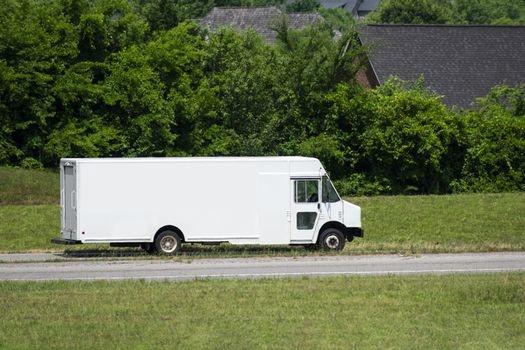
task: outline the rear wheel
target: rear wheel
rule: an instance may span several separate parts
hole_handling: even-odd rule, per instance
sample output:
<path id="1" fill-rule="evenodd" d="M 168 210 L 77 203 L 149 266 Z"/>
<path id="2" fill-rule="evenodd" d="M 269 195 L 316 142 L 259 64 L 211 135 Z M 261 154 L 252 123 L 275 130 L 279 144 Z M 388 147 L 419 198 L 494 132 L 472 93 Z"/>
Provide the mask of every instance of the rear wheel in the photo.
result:
<path id="1" fill-rule="evenodd" d="M 155 247 L 157 251 L 161 254 L 171 255 L 175 255 L 180 249 L 181 243 L 181 239 L 178 233 L 170 230 L 161 232 L 156 238 L 155 241 Z"/>
<path id="2" fill-rule="evenodd" d="M 322 232 L 320 239 L 319 244 L 322 249 L 329 250 L 342 250 L 345 245 L 345 238 L 342 232 L 337 229 L 333 228 L 329 228 Z"/>

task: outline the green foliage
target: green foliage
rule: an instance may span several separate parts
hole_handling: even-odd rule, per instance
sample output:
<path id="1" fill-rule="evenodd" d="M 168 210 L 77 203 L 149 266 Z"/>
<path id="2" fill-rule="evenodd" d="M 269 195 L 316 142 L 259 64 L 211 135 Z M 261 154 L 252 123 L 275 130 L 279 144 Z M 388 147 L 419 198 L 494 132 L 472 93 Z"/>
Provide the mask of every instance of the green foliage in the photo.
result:
<path id="1" fill-rule="evenodd" d="M 213 0 L 137 0 L 137 6 L 140 7 L 142 14 L 146 19 L 152 31 L 163 31 L 171 29 L 175 27 L 179 24 L 187 20 L 204 16 L 208 11 L 212 9 L 214 4 Z"/>
<path id="2" fill-rule="evenodd" d="M 434 94 L 424 89 L 422 80 L 414 84 L 407 84 L 397 79 L 392 79 L 376 90 L 356 90 L 340 85 L 338 90 L 331 95 L 333 103 L 330 115 L 336 120 L 339 128 L 347 131 L 346 153 L 352 161 L 348 162 L 345 173 L 338 176 L 348 178 L 349 174 L 360 174 L 345 180 L 348 193 L 376 193 L 376 191 L 394 193 L 442 193 L 448 191 L 448 182 L 453 179 L 456 163 L 451 155 L 460 152 L 456 141 L 459 129 L 457 116 L 449 112 Z M 355 188 L 356 184 L 369 188 L 361 192 Z"/>
<path id="3" fill-rule="evenodd" d="M 363 167 L 377 178 L 389 178 L 394 192 L 414 193 L 441 193 L 446 192 L 448 183 L 451 179 L 447 176 L 454 170 L 446 168 L 455 164 L 449 157 L 459 150 L 454 146 L 459 132 L 455 116 L 447 111 L 445 107 L 439 100 L 439 96 L 435 96 L 423 88 L 423 81 L 418 82 L 412 87 L 408 89 L 396 80 L 392 80 L 387 82 L 373 93 L 374 100 L 372 113 L 373 117 L 369 122 L 367 129 L 362 133 Z"/>
<path id="4" fill-rule="evenodd" d="M 349 28 L 353 28 L 355 25 L 355 21 L 352 15 L 347 11 L 343 9 L 339 8 L 333 8 L 329 9 L 322 7 L 317 10 L 323 17 L 332 30 L 342 32 L 346 32 Z"/>
<path id="5" fill-rule="evenodd" d="M 408 193 L 446 193 L 452 191 L 515 191 L 524 189 L 525 159 L 523 106 L 524 102 L 524 87 L 497 87 L 485 98 L 479 100 L 480 109 L 461 114 L 448 110 L 440 101 L 440 97 L 425 89 L 423 80 L 410 84 L 393 78 L 375 90 L 359 91 L 342 85 L 330 95 L 332 103 L 329 119 L 336 120 L 339 129 L 346 131 L 340 144 L 346 145 L 343 159 L 348 160 L 343 163 L 329 163 L 332 169 L 344 169 L 342 173 L 335 172 L 336 178 L 346 178 L 340 182 L 345 194 Z M 332 150 L 332 155 L 339 154 Z"/>
<path id="6" fill-rule="evenodd" d="M 355 173 L 346 178 L 340 180 L 336 180 L 334 184 L 341 196 L 373 196 L 391 192 L 392 188 L 389 184 L 388 179 L 370 179 L 365 174 Z"/>
<path id="7" fill-rule="evenodd" d="M 502 86 L 493 89 L 487 97 L 477 100 L 482 109 L 468 113 L 465 117 L 467 126 L 465 138 L 469 147 L 466 154 L 461 179 L 453 183 L 453 190 L 458 191 L 472 191 L 476 192 L 487 191 L 496 192 L 525 190 L 525 90 L 523 86 L 514 88 Z"/>
<path id="8" fill-rule="evenodd" d="M 293 2 L 289 3 L 286 7 L 287 12 L 312 12 L 316 10 L 320 7 L 320 3 L 319 0 L 294 0 Z"/>
<path id="9" fill-rule="evenodd" d="M 359 42 L 352 18 L 345 11 L 319 9 L 326 21 L 300 31 L 290 29 L 286 14 L 271 24 L 277 35 L 277 44 L 269 45 L 253 31 L 240 33 L 226 29 L 210 34 L 188 20 L 202 15 L 214 5 L 249 5 L 282 4 L 282 1 L 248 1 L 82 0 L 6 0 L 0 6 L 0 123 L 0 163 L 31 168 L 56 167 L 61 157 L 146 156 L 224 156 L 301 155 L 319 157 L 334 179 L 342 179 L 343 193 L 362 194 L 391 193 L 444 193 L 452 191 L 502 191 L 523 189 L 523 140 L 524 88 L 498 87 L 479 103 L 479 111 L 451 112 L 441 103 L 439 97 L 424 89 L 422 81 L 411 85 L 394 79 L 375 90 L 365 90 L 357 84 L 356 76 L 366 61 L 366 50 Z M 430 20 L 427 12 L 437 14 L 432 21 L 441 21 L 443 11 L 431 0 L 414 3 L 385 1 L 382 6 L 393 6 L 402 14 L 402 6 L 412 6 L 411 16 L 422 22 Z"/>
<path id="10" fill-rule="evenodd" d="M 266 45 L 259 36 L 252 31 L 240 36 L 231 30 L 223 30 L 210 38 L 208 49 L 208 56 L 204 67 L 207 77 L 199 89 L 199 93 L 208 94 L 207 99 L 212 102 L 207 104 L 208 110 L 202 111 L 207 117 L 202 119 L 194 132 L 195 140 L 204 130 L 206 143 L 199 143 L 197 152 L 215 156 L 217 150 L 224 149 L 227 155 L 261 155 L 274 153 L 276 145 L 275 138 L 279 136 L 276 129 L 280 124 L 280 120 L 285 118 L 284 105 L 292 93 L 280 81 L 284 74 L 284 68 L 281 58 L 273 48 Z M 210 142 L 213 150 L 206 150 Z M 212 132 L 217 136 L 209 135 L 208 131 Z M 217 141 L 222 145 L 217 149 Z M 208 95 L 213 93 L 213 99 Z"/>
<path id="11" fill-rule="evenodd" d="M 235 6 L 254 7 L 279 6 L 284 4 L 285 0 L 214 0 L 214 6 L 233 7 Z"/>
<path id="12" fill-rule="evenodd" d="M 419 1 L 401 0 L 383 0 L 377 10 L 367 16 L 366 22 L 371 23 L 427 24 L 490 24 L 494 25 L 525 24 L 525 2 L 521 0 L 517 1 L 513 0 L 487 0 L 483 1 L 477 0 L 423 0 Z"/>
<path id="13" fill-rule="evenodd" d="M 421 0 L 417 1 L 405 0 L 383 0 L 378 9 L 367 17 L 367 22 L 372 23 L 392 23 L 415 24 L 441 24 L 446 23 L 450 15 L 447 11 L 448 9 L 439 2 L 435 0 Z"/>
<path id="14" fill-rule="evenodd" d="M 452 22 L 456 23 L 481 24 L 525 24 L 525 2 L 522 0 L 517 1 L 513 0 L 487 0 L 483 1 L 475 0 L 463 0 L 452 2 L 453 10 Z"/>

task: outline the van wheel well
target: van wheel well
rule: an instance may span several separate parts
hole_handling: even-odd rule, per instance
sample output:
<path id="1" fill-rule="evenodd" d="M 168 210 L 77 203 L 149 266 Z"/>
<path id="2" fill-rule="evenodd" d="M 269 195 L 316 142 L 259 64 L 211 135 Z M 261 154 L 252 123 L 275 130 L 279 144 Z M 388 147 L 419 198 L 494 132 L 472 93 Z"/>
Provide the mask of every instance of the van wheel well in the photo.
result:
<path id="1" fill-rule="evenodd" d="M 180 237 L 182 242 L 185 242 L 185 238 L 184 235 L 180 229 L 175 226 L 171 225 L 166 225 L 162 227 L 156 232 L 156 233 L 153 239 L 153 242 L 155 242 L 157 236 L 161 233 L 167 230 L 170 230 L 176 232 Z"/>
<path id="2" fill-rule="evenodd" d="M 318 236 L 317 241 L 319 244 L 319 239 L 324 231 L 327 229 L 334 228 L 342 232 L 348 240 L 348 237 L 346 235 L 346 227 L 342 224 L 340 222 L 332 221 L 324 224 L 319 231 L 319 235 Z M 351 240 L 350 238 L 349 241 Z"/>

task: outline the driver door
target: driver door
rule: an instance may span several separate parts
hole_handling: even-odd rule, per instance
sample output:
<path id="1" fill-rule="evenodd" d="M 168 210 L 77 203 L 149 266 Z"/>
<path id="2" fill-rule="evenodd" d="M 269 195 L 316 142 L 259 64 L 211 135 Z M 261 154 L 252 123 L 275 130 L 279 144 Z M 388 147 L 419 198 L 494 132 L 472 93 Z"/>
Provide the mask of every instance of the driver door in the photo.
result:
<path id="1" fill-rule="evenodd" d="M 320 215 L 320 187 L 321 183 L 319 178 L 298 178 L 292 180 L 291 218 L 292 225 L 291 230 L 291 243 L 311 243 L 315 234 Z"/>

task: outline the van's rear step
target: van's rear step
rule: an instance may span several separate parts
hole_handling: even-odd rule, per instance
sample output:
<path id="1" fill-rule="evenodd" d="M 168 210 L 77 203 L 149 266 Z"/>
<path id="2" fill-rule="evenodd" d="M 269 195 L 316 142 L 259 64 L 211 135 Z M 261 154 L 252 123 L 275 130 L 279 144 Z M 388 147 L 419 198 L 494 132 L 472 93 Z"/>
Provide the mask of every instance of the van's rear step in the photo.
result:
<path id="1" fill-rule="evenodd" d="M 50 240 L 52 241 L 51 242 L 55 244 L 73 245 L 78 244 L 82 244 L 81 241 L 74 240 L 68 239 L 58 238 L 54 238 Z"/>

